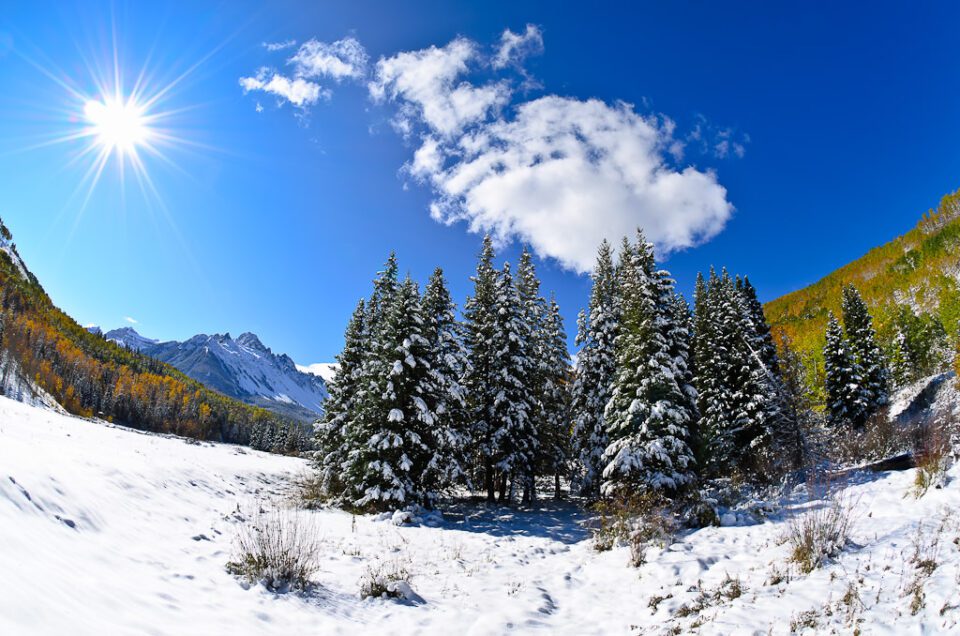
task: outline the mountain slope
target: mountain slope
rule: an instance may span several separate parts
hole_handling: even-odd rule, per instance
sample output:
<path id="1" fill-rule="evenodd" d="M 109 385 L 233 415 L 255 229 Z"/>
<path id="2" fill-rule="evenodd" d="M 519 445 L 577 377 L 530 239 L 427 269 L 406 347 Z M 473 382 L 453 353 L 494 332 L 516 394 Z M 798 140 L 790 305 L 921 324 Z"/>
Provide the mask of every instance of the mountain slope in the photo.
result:
<path id="1" fill-rule="evenodd" d="M 275 354 L 252 333 L 245 333 L 235 339 L 228 334 L 198 335 L 183 342 L 160 342 L 145 337 L 128 327 L 105 333 L 105 338 L 176 367 L 188 376 L 225 395 L 307 422 L 315 421 L 323 411 L 322 404 L 327 395 L 325 381 L 318 376 L 302 372 L 288 355 Z"/>
<path id="2" fill-rule="evenodd" d="M 768 319 L 775 331 L 788 337 L 796 349 L 804 354 L 813 374 L 822 366 L 822 350 L 827 319 L 830 312 L 839 315 L 842 287 L 851 283 L 857 286 L 871 310 L 882 342 L 888 343 L 892 339 L 891 322 L 901 306 L 908 306 L 918 313 L 926 313 L 938 319 L 950 337 L 957 338 L 960 309 L 960 191 L 944 196 L 936 210 L 930 210 L 912 230 L 828 275 L 817 283 L 767 303 L 764 308 Z"/>
<path id="3" fill-rule="evenodd" d="M 33 402 L 50 397 L 70 413 L 87 417 L 96 416 L 144 430 L 174 433 L 190 437 L 248 444 L 254 431 L 270 430 L 273 437 L 280 437 L 275 431 L 292 429 L 291 422 L 265 410 L 255 408 L 212 391 L 169 365 L 117 345 L 87 330 L 55 306 L 38 281 L 17 254 L 10 232 L 0 220 L 0 385 L 9 395 Z"/>

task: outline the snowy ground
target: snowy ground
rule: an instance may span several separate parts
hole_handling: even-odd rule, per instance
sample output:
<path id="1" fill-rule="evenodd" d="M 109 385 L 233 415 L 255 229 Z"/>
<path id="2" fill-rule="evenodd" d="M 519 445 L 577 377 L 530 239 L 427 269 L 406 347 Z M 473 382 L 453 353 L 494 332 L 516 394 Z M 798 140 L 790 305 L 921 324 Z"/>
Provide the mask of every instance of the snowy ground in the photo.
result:
<path id="1" fill-rule="evenodd" d="M 953 513 L 960 504 L 960 471 L 953 469 L 947 486 L 917 500 L 908 495 L 914 471 L 861 477 L 847 487 L 856 519 L 852 544 L 837 561 L 810 575 L 799 575 L 786 563 L 789 548 L 781 543 L 787 516 L 811 504 L 798 495 L 764 523 L 707 529 L 683 535 L 667 549 L 650 551 L 648 564 L 638 570 L 627 567 L 626 548 L 597 554 L 584 527 L 586 516 L 571 505 L 547 503 L 531 511 L 461 506 L 447 513 L 440 527 L 407 527 L 333 511 L 299 512 L 318 527 L 324 551 L 316 589 L 307 595 L 274 594 L 259 586 L 246 588 L 225 571 L 237 525 L 258 507 L 282 507 L 291 480 L 307 469 L 304 462 L 222 445 L 198 444 L 88 422 L 0 398 L 0 634 L 193 634 L 350 633 L 499 634 L 512 631 L 560 634 L 685 633 L 725 634 L 784 633 L 807 624 L 811 633 L 852 633 L 855 624 L 868 634 L 914 634 L 960 632 L 960 522 Z M 359 598 L 360 581 L 370 569 L 404 569 L 423 604 Z"/>

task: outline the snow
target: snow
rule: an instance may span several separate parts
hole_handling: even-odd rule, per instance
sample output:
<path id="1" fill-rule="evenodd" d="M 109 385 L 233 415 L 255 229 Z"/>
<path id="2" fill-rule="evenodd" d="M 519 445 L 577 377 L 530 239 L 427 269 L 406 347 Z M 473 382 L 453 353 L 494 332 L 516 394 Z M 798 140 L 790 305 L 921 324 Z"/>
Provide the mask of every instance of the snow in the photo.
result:
<path id="1" fill-rule="evenodd" d="M 946 486 L 917 500 L 908 494 L 915 472 L 852 476 L 846 492 L 855 509 L 852 542 L 836 560 L 807 576 L 792 570 L 787 562 L 790 547 L 782 542 L 789 516 L 811 507 L 802 489 L 769 507 L 768 519 L 738 514 L 737 524 L 681 534 L 670 546 L 650 549 L 641 569 L 629 568 L 627 547 L 596 553 L 588 532 L 589 515 L 570 503 L 542 502 L 530 510 L 462 502 L 437 513 L 357 517 L 335 510 L 290 512 L 308 517 L 318 532 L 323 551 L 315 589 L 305 594 L 277 594 L 259 586 L 245 586 L 225 571 L 236 529 L 257 510 L 286 507 L 291 481 L 307 469 L 306 461 L 224 445 L 191 443 L 176 437 L 151 435 L 0 399 L 0 634 L 216 634 L 365 633 L 390 634 L 500 634 L 508 632 L 560 634 L 691 633 L 696 621 L 702 634 L 788 634 L 792 621 L 815 624 L 807 633 L 850 633 L 856 620 L 863 634 L 946 633 L 959 630 L 960 521 L 945 513 L 960 506 L 960 469 L 952 468 Z M 392 588 L 402 599 L 359 599 L 360 584 L 377 573 L 406 572 Z M 917 568 L 917 554 L 930 559 L 932 570 Z M 923 603 L 914 603 L 919 581 Z M 688 617 L 681 607 L 698 607 Z"/>

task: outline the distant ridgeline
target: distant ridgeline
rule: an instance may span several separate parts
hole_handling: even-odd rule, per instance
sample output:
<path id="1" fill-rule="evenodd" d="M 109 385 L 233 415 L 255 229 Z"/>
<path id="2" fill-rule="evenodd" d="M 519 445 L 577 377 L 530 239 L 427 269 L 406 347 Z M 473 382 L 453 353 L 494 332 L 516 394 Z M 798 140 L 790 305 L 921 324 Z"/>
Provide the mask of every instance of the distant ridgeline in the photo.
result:
<path id="1" fill-rule="evenodd" d="M 117 345 L 89 332 L 54 305 L 34 275 L 30 273 L 17 253 L 10 231 L 0 222 L 0 370 L 3 387 L 8 387 L 16 377 L 48 393 L 68 412 L 85 417 L 95 416 L 142 430 L 181 435 L 197 439 L 246 444 L 265 450 L 295 452 L 301 447 L 303 434 L 300 426 L 271 412 L 244 404 L 209 389 L 167 364 Z"/>
<path id="2" fill-rule="evenodd" d="M 899 360 L 903 367 L 901 382 L 938 371 L 949 362 L 958 339 L 960 310 L 960 190 L 943 197 L 937 209 L 928 211 L 914 229 L 832 273 L 815 284 L 765 304 L 766 315 L 775 333 L 788 338 L 793 348 L 802 354 L 809 374 L 808 385 L 819 390 L 823 385 L 823 349 L 829 312 L 840 315 L 841 289 L 849 283 L 858 288 L 872 313 L 880 342 L 894 365 Z M 904 361 L 904 350 L 910 347 L 914 359 Z"/>

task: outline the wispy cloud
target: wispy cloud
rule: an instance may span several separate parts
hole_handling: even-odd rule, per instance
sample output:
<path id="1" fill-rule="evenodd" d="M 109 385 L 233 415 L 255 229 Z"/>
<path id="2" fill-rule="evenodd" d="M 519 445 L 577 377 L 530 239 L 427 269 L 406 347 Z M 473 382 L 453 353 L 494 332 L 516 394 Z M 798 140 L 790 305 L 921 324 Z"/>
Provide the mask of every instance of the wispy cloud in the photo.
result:
<path id="1" fill-rule="evenodd" d="M 287 49 L 296 46 L 296 40 L 288 39 L 289 40 L 278 42 L 263 42 L 262 45 L 266 50 L 270 52 L 274 52 Z"/>
<path id="2" fill-rule="evenodd" d="M 263 91 L 274 95 L 281 99 L 298 107 L 312 106 L 322 98 L 329 98 L 330 94 L 318 84 L 301 78 L 292 79 L 264 68 L 259 71 L 256 76 L 241 78 L 240 83 L 245 91 Z"/>
<path id="3" fill-rule="evenodd" d="M 254 76 L 240 77 L 239 82 L 245 92 L 259 91 L 274 95 L 281 105 L 287 103 L 304 110 L 331 96 L 331 90 L 319 83 L 324 80 L 339 82 L 344 79 L 360 80 L 366 76 L 368 57 L 362 45 L 355 38 L 349 37 L 331 43 L 327 43 L 312 39 L 302 44 L 293 56 L 285 62 L 293 70 L 290 74 L 268 67 L 261 67 Z M 271 52 L 292 48 L 297 43 L 293 40 L 276 43 L 264 43 L 264 47 Z"/>
<path id="4" fill-rule="evenodd" d="M 131 317 L 125 315 L 124 320 L 128 323 L 134 325 L 139 324 L 139 321 Z"/>
<path id="5" fill-rule="evenodd" d="M 502 69 L 514 63 L 519 67 L 527 57 L 542 53 L 544 49 L 544 43 L 541 30 L 537 26 L 528 24 L 525 31 L 519 35 L 508 29 L 503 32 L 498 49 L 491 62 L 493 69 Z"/>
<path id="6" fill-rule="evenodd" d="M 475 43 L 465 38 L 458 38 L 443 47 L 432 46 L 426 49 L 401 53 L 377 61 L 374 79 L 368 86 L 372 98 L 378 102 L 391 101 L 401 106 L 394 120 L 395 126 L 407 136 L 417 122 L 424 124 L 434 133 L 446 137 L 458 134 L 467 126 L 483 120 L 510 101 L 511 92 L 506 82 L 490 82 L 479 86 L 456 80 L 469 71 L 470 65 L 480 63 L 480 52 Z"/>

